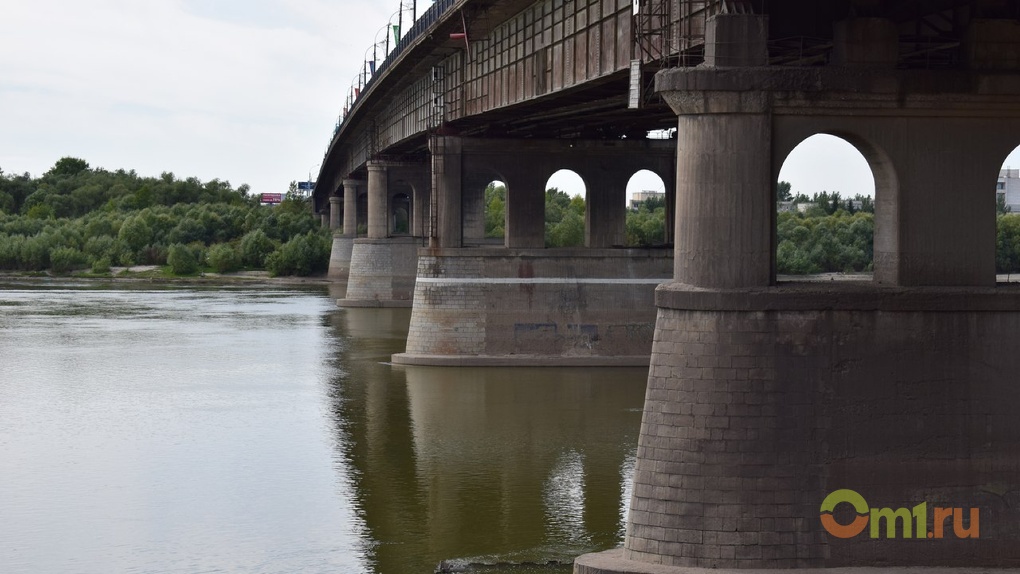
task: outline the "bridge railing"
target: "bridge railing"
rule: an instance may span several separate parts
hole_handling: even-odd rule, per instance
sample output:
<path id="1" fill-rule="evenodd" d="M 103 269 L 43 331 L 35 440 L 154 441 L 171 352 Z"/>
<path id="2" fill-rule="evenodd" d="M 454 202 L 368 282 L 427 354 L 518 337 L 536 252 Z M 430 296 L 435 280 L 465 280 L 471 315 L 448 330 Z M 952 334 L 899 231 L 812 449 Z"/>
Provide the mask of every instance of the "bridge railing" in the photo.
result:
<path id="1" fill-rule="evenodd" d="M 411 27 L 400 39 L 360 90 L 359 95 L 334 128 L 333 137 L 342 129 L 351 115 L 358 101 L 365 96 L 378 77 L 382 77 L 394 61 L 425 32 L 442 19 L 445 14 L 453 8 L 458 0 L 436 0 L 414 23 Z"/>

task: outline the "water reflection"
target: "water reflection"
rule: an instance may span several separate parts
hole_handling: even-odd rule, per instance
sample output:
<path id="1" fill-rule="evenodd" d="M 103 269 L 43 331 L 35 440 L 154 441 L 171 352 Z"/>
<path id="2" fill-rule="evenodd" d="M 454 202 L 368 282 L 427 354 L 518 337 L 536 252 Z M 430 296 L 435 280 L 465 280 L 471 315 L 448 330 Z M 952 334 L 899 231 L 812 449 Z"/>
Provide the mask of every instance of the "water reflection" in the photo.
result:
<path id="1" fill-rule="evenodd" d="M 345 309 L 335 318 L 334 327 L 349 343 L 338 361 L 350 368 L 335 384 L 334 410 L 343 459 L 354 469 L 356 502 L 371 538 L 370 559 L 379 573 L 428 572 L 439 562 L 480 571 L 486 565 L 569 563 L 575 555 L 620 544 L 622 531 L 621 508 L 632 468 L 646 373 L 641 369 L 496 369 L 393 366 L 387 363 L 390 354 L 402 351 L 409 314 L 406 310 Z"/>
<path id="2" fill-rule="evenodd" d="M 323 387 L 336 377 L 323 363 L 331 350 L 320 318 L 334 309 L 322 294 L 260 290 L 21 290 L 0 290 L 0 299 L 9 303 L 0 314 L 0 527 L 0 570 L 9 573 L 61 573 L 242 571 L 247 572 L 367 572 L 356 534 L 357 514 L 344 485 L 346 469 L 333 467 L 332 425 L 322 424 Z"/>
<path id="3" fill-rule="evenodd" d="M 0 554 L 3 573 L 179 572 L 214 571 L 386 574 L 431 573 L 439 562 L 477 572 L 555 571 L 555 566 L 513 567 L 520 564 L 568 563 L 576 554 L 612 547 L 622 542 L 621 510 L 630 482 L 645 381 L 643 369 L 466 369 L 393 366 L 389 355 L 402 351 L 409 318 L 408 310 L 335 308 L 332 292 L 263 289 L 5 288 L 0 284 Z"/>

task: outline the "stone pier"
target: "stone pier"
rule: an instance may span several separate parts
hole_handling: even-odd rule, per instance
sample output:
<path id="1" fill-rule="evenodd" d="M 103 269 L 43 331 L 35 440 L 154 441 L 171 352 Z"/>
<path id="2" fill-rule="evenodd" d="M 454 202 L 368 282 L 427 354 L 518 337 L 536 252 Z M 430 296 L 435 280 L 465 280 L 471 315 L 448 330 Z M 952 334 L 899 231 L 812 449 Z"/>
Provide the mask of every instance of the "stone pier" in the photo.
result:
<path id="1" fill-rule="evenodd" d="M 558 366 L 583 365 L 629 366 L 648 364 L 655 318 L 654 288 L 669 277 L 673 261 L 669 250 L 630 249 L 626 250 L 465 248 L 461 249 L 424 249 L 419 252 L 417 281 L 406 352 L 393 356 L 394 363 L 419 365 Z"/>
<path id="2" fill-rule="evenodd" d="M 1020 384 L 1020 289 L 995 285 L 995 177 L 1004 158 L 1020 141 L 1020 76 L 1008 59 L 998 71 L 975 59 L 970 70 L 896 70 L 896 30 L 873 20 L 840 23 L 832 65 L 807 68 L 768 67 L 766 57 L 767 18 L 757 14 L 728 14 L 709 20 L 705 66 L 660 71 L 655 84 L 678 115 L 677 240 L 674 280 L 658 288 L 656 329 L 624 548 L 578 558 L 575 574 L 671 574 L 718 570 L 851 569 L 846 571 L 972 572 L 987 568 L 1020 569 Z M 875 281 L 857 283 L 777 283 L 774 268 L 775 183 L 784 159 L 799 142 L 816 133 L 836 134 L 856 146 L 868 160 L 876 180 Z M 853 490 L 860 498 L 838 498 L 827 528 L 825 498 L 839 490 Z M 1020 35 L 1005 43 L 999 35 L 1001 54 L 1017 54 Z"/>
<path id="3" fill-rule="evenodd" d="M 331 214 L 331 228 L 334 234 L 328 273 L 328 278 L 339 281 L 347 281 L 350 270 L 354 244 L 357 234 L 358 211 L 357 206 L 358 189 L 364 187 L 364 182 L 353 179 L 344 179 L 342 196 L 330 196 Z"/>
<path id="4" fill-rule="evenodd" d="M 417 249 L 423 245 L 423 211 L 427 211 L 429 176 L 427 167 L 420 164 L 389 161 L 374 161 L 367 164 L 367 237 L 351 239 L 351 255 L 347 294 L 338 304 L 343 307 L 411 307 L 417 266 Z M 359 182 L 352 182 L 351 188 L 359 188 Z M 356 229 L 357 221 L 351 220 L 350 225 Z"/>

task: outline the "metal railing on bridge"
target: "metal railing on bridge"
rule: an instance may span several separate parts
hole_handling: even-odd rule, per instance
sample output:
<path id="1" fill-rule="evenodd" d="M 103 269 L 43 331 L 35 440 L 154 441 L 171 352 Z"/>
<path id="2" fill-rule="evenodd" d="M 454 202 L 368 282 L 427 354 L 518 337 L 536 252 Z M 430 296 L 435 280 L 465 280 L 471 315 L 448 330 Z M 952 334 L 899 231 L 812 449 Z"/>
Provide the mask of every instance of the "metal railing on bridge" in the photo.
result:
<path id="1" fill-rule="evenodd" d="M 394 61 L 425 32 L 438 22 L 453 8 L 458 0 L 436 0 L 413 24 L 407 32 L 403 33 L 393 48 L 385 55 L 382 63 L 376 67 L 374 71 L 364 84 L 356 91 L 357 95 L 351 102 L 349 109 L 344 109 L 334 129 L 331 140 L 335 138 L 353 112 L 356 106 L 374 84 L 377 78 L 383 76 Z"/>

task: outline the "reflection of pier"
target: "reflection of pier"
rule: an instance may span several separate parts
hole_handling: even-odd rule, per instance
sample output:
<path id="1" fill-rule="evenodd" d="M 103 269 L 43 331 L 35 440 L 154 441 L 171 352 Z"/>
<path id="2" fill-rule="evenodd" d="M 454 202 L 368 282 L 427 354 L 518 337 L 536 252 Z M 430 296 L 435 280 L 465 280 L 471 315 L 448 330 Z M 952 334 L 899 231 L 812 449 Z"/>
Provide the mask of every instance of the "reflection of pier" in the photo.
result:
<path id="1" fill-rule="evenodd" d="M 406 374 L 419 482 L 427 493 L 429 529 L 438 548 L 448 545 L 450 529 L 476 528 L 486 532 L 476 537 L 475 546 L 464 548 L 446 546 L 442 552 L 450 556 L 483 555 L 491 547 L 504 547 L 506 552 L 530 554 L 530 560 L 546 559 L 536 550 L 554 543 L 562 549 L 557 559 L 570 560 L 570 550 L 614 545 L 622 525 L 620 507 L 625 478 L 623 473 L 628 455 L 633 456 L 633 446 L 627 443 L 637 427 L 640 382 L 644 378 L 639 370 L 529 369 L 526 383 L 516 371 L 495 369 L 407 367 Z"/>
<path id="2" fill-rule="evenodd" d="M 527 384 L 512 370 L 468 368 L 396 367 L 381 362 L 402 345 L 401 333 L 407 327 L 408 309 L 351 309 L 334 314 L 335 330 L 340 337 L 338 363 L 346 371 L 333 385 L 335 419 L 340 434 L 341 456 L 348 463 L 364 527 L 375 542 L 368 557 L 381 573 L 429 571 L 442 559 L 517 562 L 569 561 L 577 554 L 614 545 L 619 541 L 624 487 L 633 463 L 645 376 L 642 369 L 530 369 Z"/>

